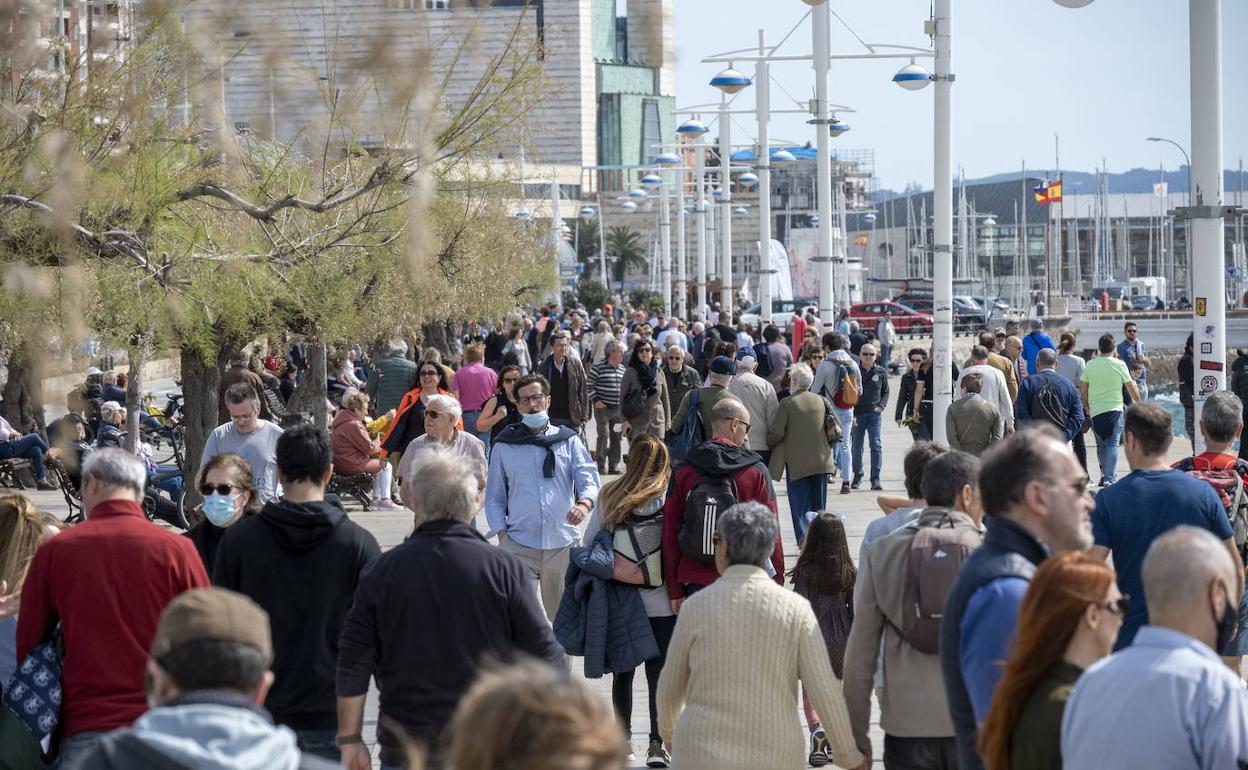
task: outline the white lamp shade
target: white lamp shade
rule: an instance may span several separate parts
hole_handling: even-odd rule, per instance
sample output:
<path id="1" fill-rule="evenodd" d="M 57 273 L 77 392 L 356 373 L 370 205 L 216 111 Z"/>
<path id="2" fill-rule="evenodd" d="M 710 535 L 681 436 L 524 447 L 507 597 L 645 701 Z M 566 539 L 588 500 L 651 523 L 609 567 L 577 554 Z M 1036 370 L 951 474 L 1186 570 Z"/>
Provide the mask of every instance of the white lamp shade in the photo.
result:
<path id="1" fill-rule="evenodd" d="M 748 215 L 748 209 L 744 207 L 738 207 L 733 210 L 734 216 L 742 217 Z"/>
<path id="2" fill-rule="evenodd" d="M 745 186 L 753 186 L 757 184 L 759 180 L 758 176 L 752 172 L 747 172 L 740 174 L 737 178 L 738 183 Z"/>
<path id="3" fill-rule="evenodd" d="M 828 125 L 829 135 L 833 137 L 838 137 L 850 130 L 849 124 L 837 118 L 832 117 Z"/>
<path id="4" fill-rule="evenodd" d="M 669 152 L 665 152 L 658 155 L 654 158 L 654 164 L 662 166 L 675 166 L 681 163 L 680 157 L 674 153 Z"/>
<path id="5" fill-rule="evenodd" d="M 719 73 L 711 79 L 710 84 L 715 87 L 728 94 L 734 94 L 742 90 L 753 83 L 747 76 L 732 68 L 727 68 Z"/>
<path id="6" fill-rule="evenodd" d="M 873 213 L 866 213 L 863 218 L 866 223 L 874 223 L 878 217 Z"/>
<path id="7" fill-rule="evenodd" d="M 796 157 L 788 150 L 781 149 L 771 154 L 771 159 L 773 163 L 790 163 L 796 161 Z"/>
<path id="8" fill-rule="evenodd" d="M 1062 7 L 1075 9 L 1084 7 L 1090 4 L 1094 0 L 1053 0 Z"/>
<path id="9" fill-rule="evenodd" d="M 586 207 L 579 210 L 579 216 L 586 218 L 590 218 L 594 217 L 596 213 L 595 209 L 590 207 Z"/>
<path id="10" fill-rule="evenodd" d="M 691 139 L 695 139 L 709 132 L 709 128 L 701 120 L 695 119 L 689 119 L 680 124 L 677 129 L 677 134 Z"/>
<path id="11" fill-rule="evenodd" d="M 620 208 L 626 211 L 635 211 L 638 207 L 636 202 L 632 200 L 625 200 L 620 203 Z"/>
<path id="12" fill-rule="evenodd" d="M 651 173 L 644 176 L 640 179 L 640 183 L 647 188 L 652 188 L 657 187 L 663 184 L 663 179 L 659 175 Z"/>
<path id="13" fill-rule="evenodd" d="M 648 194 L 646 190 L 639 188 L 635 188 L 627 193 L 628 198 L 635 200 L 642 200 L 647 198 Z"/>
<path id="14" fill-rule="evenodd" d="M 931 81 L 931 75 L 929 71 L 920 65 L 912 63 L 901 68 L 893 77 L 893 82 L 905 89 L 914 91 L 924 89 Z"/>

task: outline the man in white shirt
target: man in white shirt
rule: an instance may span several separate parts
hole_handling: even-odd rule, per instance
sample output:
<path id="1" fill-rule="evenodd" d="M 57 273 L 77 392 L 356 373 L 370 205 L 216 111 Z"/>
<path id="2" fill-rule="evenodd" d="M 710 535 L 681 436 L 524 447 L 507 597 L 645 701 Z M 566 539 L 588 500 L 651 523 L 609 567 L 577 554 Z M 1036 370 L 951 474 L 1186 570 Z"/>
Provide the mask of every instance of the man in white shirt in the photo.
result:
<path id="1" fill-rule="evenodd" d="M 1015 430 L 1015 420 L 1013 407 L 1004 375 L 997 369 L 988 364 L 989 351 L 983 345 L 976 345 L 971 352 L 972 365 L 961 370 L 957 388 L 960 393 L 962 386 L 962 378 L 971 373 L 981 374 L 982 382 L 980 397 L 996 407 L 1001 416 L 1002 435 L 1008 435 Z"/>

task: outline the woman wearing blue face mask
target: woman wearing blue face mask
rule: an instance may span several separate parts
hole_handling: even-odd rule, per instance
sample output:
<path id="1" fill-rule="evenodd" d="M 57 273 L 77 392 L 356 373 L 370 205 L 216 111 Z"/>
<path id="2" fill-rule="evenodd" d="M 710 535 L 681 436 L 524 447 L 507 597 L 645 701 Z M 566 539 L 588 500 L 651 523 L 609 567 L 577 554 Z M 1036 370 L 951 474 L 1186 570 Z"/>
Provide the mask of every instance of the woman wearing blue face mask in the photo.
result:
<path id="1" fill-rule="evenodd" d="M 227 453 L 212 457 L 200 471 L 197 488 L 204 502 L 196 509 L 204 518 L 184 534 L 191 539 L 209 574 L 212 573 L 217 548 L 227 529 L 242 518 L 259 512 L 262 506 L 251 472 L 250 462 L 236 454 Z"/>

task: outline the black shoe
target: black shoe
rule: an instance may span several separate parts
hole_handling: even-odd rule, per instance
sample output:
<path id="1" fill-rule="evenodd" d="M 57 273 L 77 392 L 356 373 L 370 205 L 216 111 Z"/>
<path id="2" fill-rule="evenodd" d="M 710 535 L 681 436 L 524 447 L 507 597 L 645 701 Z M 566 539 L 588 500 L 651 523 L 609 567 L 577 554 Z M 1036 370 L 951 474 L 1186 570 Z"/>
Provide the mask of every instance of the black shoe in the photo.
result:
<path id="1" fill-rule="evenodd" d="M 620 475 L 621 471 L 617 465 L 609 470 L 608 475 Z"/>
<path id="2" fill-rule="evenodd" d="M 813 767 L 821 767 L 826 765 L 831 761 L 830 752 L 830 748 L 824 729 L 821 727 L 812 732 L 810 739 L 810 752 L 808 758 L 808 764 Z"/>
<path id="3" fill-rule="evenodd" d="M 862 477 L 860 476 L 854 476 L 849 486 L 853 489 L 857 489 L 861 486 Z"/>
<path id="4" fill-rule="evenodd" d="M 846 495 L 851 493 L 851 485 L 847 482 L 842 484 L 840 494 Z"/>
<path id="5" fill-rule="evenodd" d="M 873 481 L 870 488 L 874 491 L 882 491 L 883 489 L 882 484 L 878 481 Z"/>
<path id="6" fill-rule="evenodd" d="M 36 480 L 36 489 L 43 491 L 47 491 L 56 490 L 57 486 L 51 483 L 45 479 L 46 480 Z"/>
<path id="7" fill-rule="evenodd" d="M 669 768 L 672 764 L 669 756 L 661 741 L 657 740 L 650 740 L 646 761 L 646 767 L 651 768 Z"/>

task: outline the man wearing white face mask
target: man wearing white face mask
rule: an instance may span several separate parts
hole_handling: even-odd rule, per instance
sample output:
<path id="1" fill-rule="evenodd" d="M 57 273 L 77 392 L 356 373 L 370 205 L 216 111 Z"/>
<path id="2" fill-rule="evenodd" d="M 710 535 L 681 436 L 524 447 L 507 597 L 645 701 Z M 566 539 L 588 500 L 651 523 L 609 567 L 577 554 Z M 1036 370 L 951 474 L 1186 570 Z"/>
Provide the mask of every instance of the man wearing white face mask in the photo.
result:
<path id="1" fill-rule="evenodd" d="M 580 526 L 592 508 L 599 491 L 599 477 L 593 460 L 573 429 L 552 424 L 547 412 L 550 402 L 550 385 L 542 375 L 525 375 L 516 384 L 514 390 L 522 422 L 505 428 L 492 446 L 486 491 L 485 512 L 489 528 L 488 537 L 498 534 L 500 547 L 522 559 L 535 581 L 548 617 L 553 621 L 561 600 L 570 547 L 581 540 Z"/>

